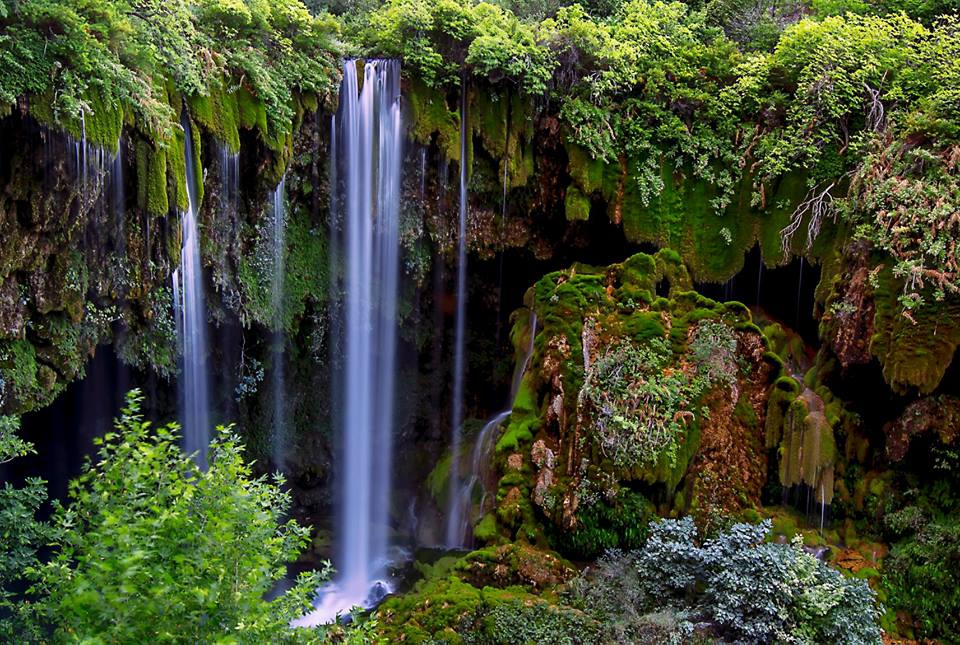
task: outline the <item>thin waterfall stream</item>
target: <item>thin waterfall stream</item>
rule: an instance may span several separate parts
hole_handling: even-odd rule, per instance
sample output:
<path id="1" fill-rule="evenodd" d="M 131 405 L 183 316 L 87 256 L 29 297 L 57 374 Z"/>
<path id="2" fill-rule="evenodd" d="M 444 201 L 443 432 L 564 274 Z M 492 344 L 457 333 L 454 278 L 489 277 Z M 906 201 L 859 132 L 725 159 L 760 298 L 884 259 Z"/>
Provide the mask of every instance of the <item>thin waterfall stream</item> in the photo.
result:
<path id="1" fill-rule="evenodd" d="M 451 410 L 451 460 L 449 484 L 450 491 L 457 491 L 461 485 L 459 463 L 462 433 L 465 360 L 466 288 L 467 257 L 466 250 L 467 238 L 466 225 L 468 202 L 467 188 L 468 180 L 468 126 L 466 81 L 463 81 L 461 92 L 461 128 L 458 251 L 453 387 Z M 460 496 L 451 493 L 447 513 L 445 543 L 448 548 L 461 547 L 460 525 L 462 512 Z"/>
<path id="2" fill-rule="evenodd" d="M 285 382 L 284 359 L 285 334 L 284 301 L 285 239 L 286 214 L 285 203 L 285 178 L 282 178 L 272 193 L 272 227 L 271 236 L 272 258 L 271 293 L 271 307 L 273 311 L 272 362 L 273 360 L 272 377 L 273 426 L 272 445 L 274 468 L 282 472 L 286 472 L 285 463 L 288 451 L 288 439 L 287 416 L 284 402 Z"/>
<path id="3" fill-rule="evenodd" d="M 181 353 L 181 373 L 178 382 L 180 415 L 183 432 L 183 446 L 187 453 L 196 455 L 195 459 L 201 467 L 205 467 L 210 434 L 209 383 L 206 360 L 207 346 L 206 317 L 197 220 L 198 198 L 190 122 L 185 112 L 182 118 L 188 202 L 186 212 L 181 214 L 182 238 L 180 265 L 173 273 L 174 308 Z"/>
<path id="4" fill-rule="evenodd" d="M 334 373 L 336 431 L 342 445 L 342 470 L 338 475 L 339 513 L 334 564 L 338 572 L 336 580 L 319 590 L 314 611 L 294 622 L 295 627 L 328 623 L 354 606 L 371 607 L 390 591 L 388 576 L 388 542 L 393 425 L 399 269 L 399 212 L 401 171 L 400 64 L 394 60 L 370 60 L 365 63 L 361 88 L 355 60 L 346 60 L 340 96 L 340 107 L 333 126 L 331 182 L 341 193 L 331 200 L 331 221 L 343 229 L 332 234 L 341 247 L 330 253 L 341 264 L 342 284 L 332 291 L 342 297 L 342 320 L 333 323 L 335 351 L 343 355 L 342 367 Z"/>

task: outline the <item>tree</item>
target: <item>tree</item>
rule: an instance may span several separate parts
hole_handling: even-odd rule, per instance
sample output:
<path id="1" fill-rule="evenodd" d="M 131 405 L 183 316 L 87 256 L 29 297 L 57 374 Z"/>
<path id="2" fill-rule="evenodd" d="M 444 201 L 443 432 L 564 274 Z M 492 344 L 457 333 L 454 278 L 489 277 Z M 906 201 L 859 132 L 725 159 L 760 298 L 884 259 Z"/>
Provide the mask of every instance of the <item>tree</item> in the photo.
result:
<path id="1" fill-rule="evenodd" d="M 140 393 L 133 391 L 113 431 L 99 441 L 99 463 L 88 462 L 82 475 L 71 483 L 68 506 L 54 504 L 55 556 L 39 569 L 38 591 L 46 594 L 42 610 L 58 638 L 120 642 L 295 642 L 320 640 L 320 632 L 289 629 L 289 622 L 309 607 L 308 599 L 320 581 L 320 574 L 302 574 L 291 590 L 269 601 L 265 597 L 286 574 L 285 564 L 297 557 L 307 542 L 309 530 L 284 517 L 290 505 L 289 495 L 280 488 L 281 481 L 255 477 L 242 455 L 242 446 L 229 427 L 220 429 L 211 447 L 209 469 L 203 472 L 179 449 L 177 425 L 154 428 L 140 414 Z"/>
<path id="2" fill-rule="evenodd" d="M 21 489 L 5 482 L 0 490 L 0 544 L 4 545 L 0 553 L 0 642 L 13 642 L 36 634 L 36 625 L 31 604 L 23 602 L 16 590 L 24 587 L 27 581 L 26 573 L 38 565 L 37 549 L 49 535 L 49 526 L 36 520 L 36 511 L 46 498 L 45 482 L 37 478 L 30 478 Z M 33 452 L 33 446 L 16 436 L 19 427 L 18 418 L 0 415 L 0 464 Z"/>

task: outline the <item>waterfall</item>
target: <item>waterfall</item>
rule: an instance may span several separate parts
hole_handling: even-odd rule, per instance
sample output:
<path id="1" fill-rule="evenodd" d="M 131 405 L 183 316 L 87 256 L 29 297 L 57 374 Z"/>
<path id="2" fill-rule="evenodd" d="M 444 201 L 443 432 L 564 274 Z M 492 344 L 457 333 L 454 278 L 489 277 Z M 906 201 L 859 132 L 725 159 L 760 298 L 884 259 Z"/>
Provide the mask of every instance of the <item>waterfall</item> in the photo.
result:
<path id="1" fill-rule="evenodd" d="M 220 196 L 221 214 L 226 217 L 232 216 L 236 213 L 239 196 L 239 153 L 232 152 L 227 144 L 221 143 L 219 145 Z"/>
<path id="2" fill-rule="evenodd" d="M 288 437 L 284 402 L 285 378 L 283 359 L 284 347 L 284 322 L 283 307 L 284 303 L 285 235 L 285 178 L 282 178 L 272 194 L 272 229 L 271 234 L 272 254 L 271 303 L 273 318 L 272 361 L 273 440 L 272 445 L 274 466 L 276 470 L 283 472 L 287 451 Z"/>
<path id="3" fill-rule="evenodd" d="M 491 457 L 491 452 L 497 436 L 496 432 L 510 415 L 524 375 L 532 358 L 536 333 L 537 319 L 536 313 L 531 310 L 529 322 L 529 339 L 523 359 L 515 366 L 507 407 L 492 417 L 479 432 L 473 450 L 469 476 L 456 494 L 460 498 L 461 516 L 458 520 L 458 543 L 463 546 L 467 545 L 468 535 L 472 529 L 472 524 L 482 516 L 487 496 L 487 478 Z M 481 486 L 482 494 L 478 507 L 479 515 L 471 515 L 474 490 L 477 485 Z"/>
<path id="4" fill-rule="evenodd" d="M 293 625 L 308 626 L 327 622 L 356 605 L 371 607 L 389 590 L 386 577 L 394 401 L 394 388 L 399 268 L 399 215 L 401 146 L 400 101 L 400 64 L 393 60 L 372 60 L 365 63 L 362 90 L 358 82 L 356 61 L 345 62 L 332 154 L 340 169 L 330 177 L 342 182 L 343 193 L 333 200 L 332 224 L 342 223 L 342 247 L 332 254 L 344 263 L 342 317 L 332 328 L 340 330 L 334 351 L 342 355 L 342 370 L 335 374 L 335 391 L 340 393 L 333 414 L 342 443 L 342 465 L 339 480 L 340 516 L 337 526 L 335 564 L 338 570 L 337 580 L 320 590 L 316 609 Z"/>
<path id="5" fill-rule="evenodd" d="M 467 241 L 466 236 L 468 164 L 468 140 L 467 97 L 466 84 L 464 80 L 461 91 L 461 130 L 460 185 L 458 249 L 457 302 L 455 328 L 455 347 L 453 385 L 453 395 L 451 409 L 451 444 L 450 489 L 445 542 L 447 547 L 453 548 L 461 546 L 460 542 L 461 502 L 459 495 L 452 493 L 460 488 L 460 480 L 459 465 L 461 441 L 461 427 L 463 419 L 463 404 L 465 360 L 466 273 L 466 247 Z"/>
<path id="6" fill-rule="evenodd" d="M 184 130 L 187 192 L 188 202 L 186 212 L 182 213 L 182 241 L 180 265 L 173 273 L 174 307 L 181 352 L 181 374 L 179 380 L 179 400 L 184 449 L 188 453 L 196 453 L 196 461 L 202 467 L 206 467 L 206 457 L 210 434 L 209 387 L 206 362 L 206 313 L 204 300 L 197 220 L 198 201 L 190 122 L 185 112 L 181 121 Z"/>

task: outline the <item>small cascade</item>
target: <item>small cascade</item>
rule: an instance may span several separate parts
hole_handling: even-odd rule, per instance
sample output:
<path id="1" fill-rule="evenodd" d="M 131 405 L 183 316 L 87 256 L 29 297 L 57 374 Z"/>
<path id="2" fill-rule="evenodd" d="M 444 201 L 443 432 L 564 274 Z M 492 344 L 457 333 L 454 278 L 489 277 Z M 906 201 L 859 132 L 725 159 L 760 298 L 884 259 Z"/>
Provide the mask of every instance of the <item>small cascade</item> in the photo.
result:
<path id="1" fill-rule="evenodd" d="M 471 531 L 474 523 L 484 514 L 487 498 L 488 478 L 492 452 L 500 425 L 508 418 L 513 410 L 513 402 L 520 390 L 520 385 L 533 357 L 533 342 L 537 335 L 537 314 L 531 310 L 529 323 L 530 337 L 523 359 L 514 367 L 513 378 L 510 384 L 510 395 L 506 409 L 494 415 L 480 431 L 474 444 L 470 462 L 470 473 L 456 494 L 460 499 L 461 516 L 459 520 L 457 541 L 460 546 L 469 546 L 472 539 Z M 480 486 L 481 496 L 477 514 L 472 513 L 472 501 L 476 486 Z"/>
<path id="2" fill-rule="evenodd" d="M 510 415 L 524 375 L 532 358 L 536 334 L 537 318 L 536 313 L 531 311 L 529 325 L 529 338 L 524 358 L 515 366 L 507 408 L 492 417 L 479 432 L 473 448 L 470 473 L 456 494 L 460 499 L 460 506 L 463 510 L 458 527 L 458 543 L 462 546 L 470 546 L 472 526 L 484 514 L 488 490 L 489 467 L 492 461 L 491 455 L 500 426 Z M 472 502 L 476 486 L 480 486 L 481 497 L 477 508 L 479 512 L 473 513 Z"/>
<path id="3" fill-rule="evenodd" d="M 339 572 L 335 581 L 319 590 L 314 611 L 294 622 L 294 626 L 310 626 L 328 622 L 355 606 L 371 607 L 391 590 L 387 581 L 388 543 L 399 271 L 399 215 L 401 164 L 400 63 L 393 60 L 367 60 L 361 90 L 356 61 L 345 61 L 332 150 L 331 186 L 342 186 L 342 194 L 332 201 L 331 223 L 342 223 L 342 234 L 335 228 L 331 237 L 343 247 L 331 252 L 343 265 L 343 283 L 332 291 L 342 297 L 342 320 L 333 323 L 335 334 L 333 352 L 342 354 L 342 369 L 334 375 L 335 402 L 333 415 L 342 444 L 342 471 L 338 474 L 340 499 L 334 564 Z"/>
<path id="4" fill-rule="evenodd" d="M 110 197 L 111 211 L 118 230 L 122 231 L 125 212 L 125 202 L 124 185 L 123 166 L 124 162 L 122 148 L 122 141 L 117 141 L 117 151 L 111 160 L 109 173 L 110 179 Z"/>
<path id="5" fill-rule="evenodd" d="M 239 195 L 239 153 L 231 151 L 228 145 L 221 142 L 218 147 L 220 179 L 220 199 L 221 213 L 225 216 L 235 215 L 238 207 Z"/>
<path id="6" fill-rule="evenodd" d="M 458 491 L 461 485 L 459 463 L 461 444 L 461 427 L 463 419 L 463 404 L 465 367 L 466 281 L 467 261 L 466 252 L 467 236 L 466 225 L 468 201 L 467 196 L 468 170 L 467 164 L 468 152 L 468 139 L 467 98 L 466 83 L 464 81 L 461 91 L 461 124 L 460 179 L 457 290 L 456 297 L 455 344 L 452 403 L 451 408 L 451 446 L 450 491 Z M 462 512 L 460 495 L 452 494 L 448 505 L 445 543 L 448 548 L 455 548 L 461 546 L 461 533 L 460 528 Z"/>
<path id="7" fill-rule="evenodd" d="M 205 467 L 210 434 L 209 386 L 206 359 L 207 344 L 206 333 L 206 312 L 204 299 L 197 219 L 198 201 L 190 122 L 185 112 L 181 120 L 184 131 L 188 208 L 182 215 L 182 240 L 180 264 L 173 274 L 174 307 L 181 352 L 181 374 L 179 380 L 179 403 L 185 453 L 196 454 L 195 459 L 201 467 Z"/>
<path id="8" fill-rule="evenodd" d="M 272 370 L 273 433 L 272 442 L 274 468 L 284 473 L 288 444 L 288 436 L 284 401 L 285 385 L 285 376 L 283 358 L 285 341 L 283 308 L 284 304 L 285 236 L 286 217 L 285 200 L 285 178 L 282 178 L 272 194 L 272 225 L 271 236 L 272 256 L 271 307 L 273 311 Z"/>

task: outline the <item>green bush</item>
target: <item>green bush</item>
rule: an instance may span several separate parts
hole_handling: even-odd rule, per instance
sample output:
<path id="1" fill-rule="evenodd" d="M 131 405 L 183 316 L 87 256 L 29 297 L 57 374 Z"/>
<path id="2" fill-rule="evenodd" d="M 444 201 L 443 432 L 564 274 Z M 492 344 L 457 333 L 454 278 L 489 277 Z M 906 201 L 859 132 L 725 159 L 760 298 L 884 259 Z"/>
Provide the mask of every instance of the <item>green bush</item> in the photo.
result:
<path id="1" fill-rule="evenodd" d="M 898 529 L 917 529 L 915 534 L 893 545 L 890 554 L 883 565 L 883 584 L 891 608 L 911 613 L 917 626 L 917 636 L 952 642 L 960 641 L 960 573 L 956 564 L 960 561 L 960 524 L 955 520 L 944 519 L 930 522 L 918 517 L 918 512 L 899 513 L 893 518 L 888 517 L 888 524 L 894 523 Z"/>
<path id="2" fill-rule="evenodd" d="M 36 478 L 30 478 L 22 488 L 16 488 L 6 481 L 0 489 L 0 583 L 0 642 L 13 642 L 38 638 L 39 632 L 31 604 L 22 601 L 21 595 L 15 589 L 24 586 L 29 579 L 28 572 L 38 567 L 37 550 L 51 535 L 49 526 L 36 520 L 36 512 L 46 498 L 45 482 Z M 19 422 L 15 417 L 0 416 L 0 465 L 34 451 L 31 445 L 17 437 Z"/>
<path id="3" fill-rule="evenodd" d="M 620 634 L 633 635 L 646 628 L 650 612 L 668 609 L 675 619 L 674 635 L 690 632 L 690 622 L 711 624 L 721 639 L 747 643 L 841 643 L 848 644 L 881 643 L 876 597 L 865 581 L 847 578 L 802 550 L 802 543 L 777 544 L 764 541 L 770 530 L 770 521 L 758 525 L 738 524 L 710 539 L 700 540 L 691 517 L 680 520 L 663 520 L 650 523 L 650 535 L 642 549 L 629 554 L 611 554 L 570 586 L 575 601 Z"/>
<path id="4" fill-rule="evenodd" d="M 99 440 L 99 462 L 88 462 L 83 474 L 71 483 L 68 506 L 57 505 L 53 521 L 56 528 L 53 558 L 40 568 L 37 590 L 45 595 L 38 602 L 57 639 L 93 642 L 288 642 L 319 639 L 319 632 L 289 629 L 288 622 L 309 608 L 309 598 L 319 582 L 319 574 L 302 574 L 292 589 L 273 600 L 264 599 L 307 543 L 309 531 L 284 517 L 290 503 L 288 493 L 264 478 L 253 478 L 237 437 L 222 427 L 210 448 L 209 470 L 201 471 L 179 447 L 177 426 L 153 428 L 140 414 L 141 397 L 132 392 L 114 430 Z"/>

